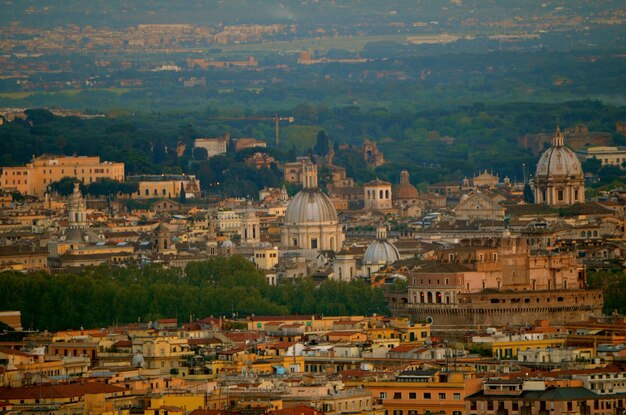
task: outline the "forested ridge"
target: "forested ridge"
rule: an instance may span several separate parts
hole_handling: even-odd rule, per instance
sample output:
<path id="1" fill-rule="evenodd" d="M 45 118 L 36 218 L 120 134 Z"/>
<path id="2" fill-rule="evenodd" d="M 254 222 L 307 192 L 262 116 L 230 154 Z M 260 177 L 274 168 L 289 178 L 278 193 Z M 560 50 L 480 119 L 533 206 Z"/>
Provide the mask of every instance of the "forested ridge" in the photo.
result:
<path id="1" fill-rule="evenodd" d="M 297 314 L 342 315 L 385 314 L 389 312 L 382 291 L 357 280 L 349 283 L 329 280 L 316 287 L 311 279 L 305 278 L 279 286 L 270 286 L 263 275 L 250 263 L 240 256 L 214 258 L 205 262 L 190 263 L 185 269 L 166 269 L 157 264 L 142 268 L 102 266 L 82 269 L 79 273 L 67 273 L 51 274 L 44 272 L 24 274 L 17 272 L 0 273 L 0 303 L 5 310 L 21 310 L 23 326 L 28 329 L 53 330 L 105 327 L 109 325 L 176 317 L 179 321 L 210 316 L 243 317 L 250 315 L 280 315 Z"/>
<path id="2" fill-rule="evenodd" d="M 27 110 L 27 120 L 16 119 L 0 126 L 0 164 L 4 166 L 25 164 L 34 155 L 47 153 L 58 154 L 99 155 L 104 160 L 125 162 L 126 174 L 141 174 L 184 173 L 197 175 L 204 190 L 223 196 L 249 196 L 266 186 L 277 186 L 283 177 L 277 168 L 257 169 L 244 164 L 245 157 L 257 149 L 217 156 L 208 161 L 192 150 L 194 139 L 200 137 L 218 137 L 230 132 L 232 138 L 255 137 L 266 141 L 270 147 L 264 150 L 280 161 L 294 160 L 296 156 L 314 153 L 319 132 L 323 130 L 336 150 L 336 164 L 346 167 L 348 175 L 362 182 L 378 177 L 395 182 L 401 169 L 409 170 L 413 182 L 426 184 L 438 181 L 459 181 L 485 169 L 492 170 L 501 176 L 521 180 L 523 164 L 531 171 L 538 158 L 517 144 L 517 138 L 525 134 L 552 133 L 558 120 L 563 128 L 584 124 L 592 131 L 613 134 L 613 145 L 625 145 L 624 135 L 615 133 L 616 122 L 626 120 L 626 108 L 607 105 L 599 101 L 573 101 L 558 104 L 516 103 L 491 105 L 479 103 L 447 110 L 395 111 L 382 108 L 369 110 L 354 106 L 332 108 L 301 104 L 288 111 L 296 121 L 281 128 L 281 144 L 279 148 L 272 147 L 275 133 L 272 123 L 219 120 L 226 114 L 210 108 L 204 111 L 160 113 L 112 114 L 108 117 L 85 120 L 75 117 L 58 117 L 45 110 Z M 376 169 L 365 166 L 356 152 L 339 150 L 339 144 L 360 145 L 365 138 L 376 140 L 389 163 Z M 180 143 L 187 145 L 184 154 L 179 156 L 176 150 Z M 606 184 L 620 177 L 613 172 L 607 176 Z M 268 115 L 260 113 L 249 113 L 245 116 Z"/>

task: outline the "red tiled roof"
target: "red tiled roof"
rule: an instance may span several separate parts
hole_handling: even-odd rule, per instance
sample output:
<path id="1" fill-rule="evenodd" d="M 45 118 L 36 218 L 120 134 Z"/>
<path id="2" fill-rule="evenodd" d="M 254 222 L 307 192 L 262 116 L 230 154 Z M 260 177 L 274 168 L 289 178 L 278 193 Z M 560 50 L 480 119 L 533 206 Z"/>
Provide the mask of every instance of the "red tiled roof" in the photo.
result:
<path id="1" fill-rule="evenodd" d="M 121 348 L 127 348 L 132 347 L 132 341 L 128 340 L 122 340 L 115 342 L 112 346 L 112 347 Z"/>
<path id="2" fill-rule="evenodd" d="M 390 352 L 403 353 L 410 352 L 421 348 L 422 347 L 417 345 L 411 344 L 401 344 L 389 350 Z M 426 350 L 428 349 L 423 349 Z"/>
<path id="3" fill-rule="evenodd" d="M 297 405 L 299 406 L 289 408 L 285 408 L 278 410 L 269 412 L 270 415 L 321 415 L 325 414 L 316 410 L 315 409 L 305 405 Z"/>
<path id="4" fill-rule="evenodd" d="M 247 340 L 255 340 L 259 338 L 260 338 L 260 334 L 257 332 L 232 332 L 230 333 L 226 333 L 225 336 L 229 338 L 231 341 L 236 342 L 244 342 Z"/>
<path id="5" fill-rule="evenodd" d="M 296 342 L 284 341 L 280 342 L 268 345 L 268 348 L 273 349 L 287 349 L 295 344 L 296 344 Z"/>
<path id="6" fill-rule="evenodd" d="M 191 345 L 196 345 L 215 344 L 220 344 L 224 343 L 220 340 L 216 338 L 198 338 L 194 339 L 188 339 L 188 344 Z"/>
<path id="7" fill-rule="evenodd" d="M 127 389 L 100 382 L 89 382 L 82 384 L 46 385 L 42 385 L 10 388 L 4 387 L 0 388 L 0 399 L 7 400 L 56 399 L 79 397 L 89 394 L 109 394 L 127 392 Z"/>

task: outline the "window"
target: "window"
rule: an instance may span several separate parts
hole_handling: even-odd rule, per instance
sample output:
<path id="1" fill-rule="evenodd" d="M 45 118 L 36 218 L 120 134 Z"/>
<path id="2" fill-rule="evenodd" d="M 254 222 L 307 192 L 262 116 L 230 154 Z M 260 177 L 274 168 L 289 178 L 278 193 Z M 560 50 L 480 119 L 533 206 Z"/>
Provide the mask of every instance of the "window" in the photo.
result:
<path id="1" fill-rule="evenodd" d="M 454 393 L 453 395 L 453 399 L 456 400 L 460 400 L 461 398 L 461 394 L 459 393 Z"/>
<path id="2" fill-rule="evenodd" d="M 429 400 L 431 399 L 431 393 L 424 393 L 424 399 Z"/>
<path id="3" fill-rule="evenodd" d="M 401 392 L 394 392 L 393 399 L 402 399 L 402 395 Z"/>
<path id="4" fill-rule="evenodd" d="M 417 394 L 414 392 L 410 392 L 409 395 L 409 399 L 417 399 Z"/>
<path id="5" fill-rule="evenodd" d="M 445 400 L 446 398 L 446 393 L 439 393 L 438 396 L 440 400 Z"/>
<path id="6" fill-rule="evenodd" d="M 387 393 L 385 392 L 380 392 L 379 394 L 379 398 L 382 399 L 387 399 Z"/>

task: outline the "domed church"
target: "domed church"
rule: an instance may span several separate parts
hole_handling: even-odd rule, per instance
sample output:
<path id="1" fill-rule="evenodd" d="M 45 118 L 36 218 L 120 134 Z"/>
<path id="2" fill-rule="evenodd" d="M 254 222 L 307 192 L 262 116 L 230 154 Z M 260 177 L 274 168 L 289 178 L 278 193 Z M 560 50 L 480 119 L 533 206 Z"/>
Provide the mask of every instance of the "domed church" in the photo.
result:
<path id="1" fill-rule="evenodd" d="M 363 261 L 363 276 L 369 278 L 376 272 L 386 265 L 392 264 L 400 259 L 400 254 L 397 248 L 392 243 L 387 240 L 387 228 L 382 224 L 377 227 L 376 233 L 377 233 L 376 239 L 369 245 L 364 254 Z"/>
<path id="2" fill-rule="evenodd" d="M 552 147 L 545 151 L 538 162 L 535 177 L 531 183 L 534 193 L 535 203 L 556 206 L 565 206 L 585 202 L 584 176 L 580 160 L 573 151 L 564 145 L 564 136 L 557 125 L 553 138 Z"/>
<path id="3" fill-rule="evenodd" d="M 317 187 L 317 166 L 308 160 L 303 169 L 302 180 L 303 189 L 294 196 L 287 206 L 283 225 L 281 231 L 281 240 L 283 247 L 296 247 L 302 249 L 329 250 L 339 251 L 344 243 L 344 236 L 342 228 L 339 222 L 336 210 L 330 199 Z"/>

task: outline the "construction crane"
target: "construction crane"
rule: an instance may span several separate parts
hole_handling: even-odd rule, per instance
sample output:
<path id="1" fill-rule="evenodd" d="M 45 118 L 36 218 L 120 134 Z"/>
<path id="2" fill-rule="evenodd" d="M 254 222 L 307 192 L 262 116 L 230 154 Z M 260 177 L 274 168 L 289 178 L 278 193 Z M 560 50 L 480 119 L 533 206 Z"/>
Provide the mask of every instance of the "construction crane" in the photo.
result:
<path id="1" fill-rule="evenodd" d="M 243 121 L 247 120 L 260 121 L 274 121 L 275 125 L 275 140 L 277 148 L 279 144 L 279 122 L 282 121 L 294 122 L 294 117 L 280 116 L 276 114 L 272 117 L 216 117 L 211 119 L 217 120 L 230 121 Z"/>

